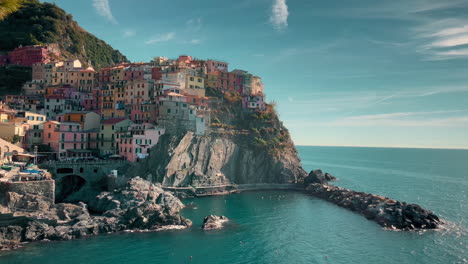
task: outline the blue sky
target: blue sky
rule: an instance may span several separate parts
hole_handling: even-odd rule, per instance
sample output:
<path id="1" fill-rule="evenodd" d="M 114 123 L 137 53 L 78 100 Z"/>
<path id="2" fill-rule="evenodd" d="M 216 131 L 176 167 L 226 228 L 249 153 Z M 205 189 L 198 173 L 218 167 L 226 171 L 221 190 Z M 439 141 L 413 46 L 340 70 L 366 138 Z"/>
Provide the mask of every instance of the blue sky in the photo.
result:
<path id="1" fill-rule="evenodd" d="M 297 0 L 241 0 L 235 1 L 193 0 L 84 0 L 80 1 L 56 0 L 57 4 L 73 15 L 81 26 L 121 51 L 132 61 L 149 61 L 156 56 L 176 57 L 182 53 L 201 58 L 211 58 L 229 61 L 231 69 L 244 69 L 263 77 L 268 100 L 277 101 L 280 117 L 289 129 L 296 144 L 305 145 L 468 148 L 468 17 L 468 1 L 414 0 L 377 1 L 373 0 L 323 1 Z"/>

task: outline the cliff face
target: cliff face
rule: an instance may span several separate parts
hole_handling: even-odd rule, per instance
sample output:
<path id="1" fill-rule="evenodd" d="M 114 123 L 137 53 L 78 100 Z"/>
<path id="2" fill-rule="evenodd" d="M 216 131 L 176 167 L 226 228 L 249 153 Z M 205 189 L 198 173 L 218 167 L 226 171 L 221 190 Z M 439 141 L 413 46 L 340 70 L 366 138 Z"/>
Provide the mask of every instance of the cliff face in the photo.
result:
<path id="1" fill-rule="evenodd" d="M 131 177 L 140 176 L 168 187 L 182 187 L 193 186 L 197 187 L 236 184 L 272 183 L 279 184 L 302 182 L 307 173 L 302 169 L 300 158 L 287 130 L 279 119 L 274 108 L 274 104 L 268 104 L 264 111 L 247 111 L 241 107 L 241 98 L 238 94 L 230 93 L 222 93 L 208 89 L 207 94 L 210 98 L 211 123 L 205 136 L 198 136 L 190 132 L 174 135 L 163 135 L 158 143 L 151 151 L 150 157 L 132 166 L 127 170 L 126 174 Z"/>
<path id="2" fill-rule="evenodd" d="M 213 133 L 207 136 L 196 136 L 191 131 L 184 135 L 178 136 L 163 136 L 150 157 L 131 169 L 129 173 L 143 177 L 156 182 L 161 182 L 163 186 L 179 187 L 184 186 L 200 186 L 236 184 L 271 183 L 294 183 L 303 180 L 306 173 L 301 166 L 300 160 L 294 147 L 286 149 L 275 155 L 251 145 L 246 144 L 247 137 L 239 136 L 230 136 Z"/>

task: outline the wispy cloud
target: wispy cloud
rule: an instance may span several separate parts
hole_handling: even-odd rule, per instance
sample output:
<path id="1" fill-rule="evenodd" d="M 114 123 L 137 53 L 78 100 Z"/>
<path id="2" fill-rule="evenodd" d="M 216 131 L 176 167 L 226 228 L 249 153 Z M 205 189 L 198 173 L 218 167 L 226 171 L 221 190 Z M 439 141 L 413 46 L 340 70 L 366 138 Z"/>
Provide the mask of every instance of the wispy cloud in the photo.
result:
<path id="1" fill-rule="evenodd" d="M 93 5 L 95 9 L 99 15 L 105 18 L 110 22 L 114 24 L 118 24 L 117 20 L 115 18 L 112 13 L 109 2 L 109 0 L 93 0 Z"/>
<path id="2" fill-rule="evenodd" d="M 395 0 L 391 1 L 378 1 L 374 4 L 361 7 L 343 8 L 337 8 L 329 12 L 333 15 L 363 19 L 379 19 L 392 20 L 409 24 L 407 33 L 408 37 L 405 41 L 390 41 L 370 40 L 370 42 L 377 44 L 398 47 L 412 48 L 426 60 L 442 60 L 468 58 L 466 51 L 459 51 L 459 49 L 468 44 L 468 19 L 465 18 L 463 11 L 468 8 L 468 1 L 464 0 L 453 0 L 449 1 L 431 0 Z"/>
<path id="3" fill-rule="evenodd" d="M 191 19 L 186 22 L 186 26 L 188 31 L 195 32 L 201 31 L 203 24 L 202 18 L 198 17 L 200 18 Z"/>
<path id="4" fill-rule="evenodd" d="M 197 45 L 201 43 L 202 41 L 199 39 L 194 39 L 190 40 L 190 43 L 194 45 Z"/>
<path id="5" fill-rule="evenodd" d="M 365 109 L 378 109 L 378 106 L 384 104 L 388 106 L 394 104 L 401 105 L 402 102 L 411 101 L 419 98 L 421 100 L 427 97 L 448 94 L 455 94 L 460 93 L 460 96 L 467 96 L 463 94 L 468 93 L 468 86 L 447 86 L 445 87 L 435 87 L 423 89 L 412 89 L 407 88 L 397 91 L 380 92 L 370 91 L 356 92 L 358 91 L 346 92 L 317 92 L 307 93 L 300 97 L 288 97 L 288 101 L 291 105 L 286 109 L 283 110 L 284 113 L 292 115 L 303 114 L 306 112 L 309 114 L 338 113 L 340 112 L 348 114 Z M 313 99 L 306 99 L 308 98 L 315 98 Z"/>
<path id="6" fill-rule="evenodd" d="M 398 112 L 381 114 L 365 115 L 352 116 L 321 124 L 327 126 L 386 126 L 409 127 L 463 127 L 468 126 L 468 115 L 453 115 L 457 113 L 468 112 L 461 110 L 449 110 L 447 111 L 412 112 Z"/>
<path id="7" fill-rule="evenodd" d="M 272 7 L 272 13 L 270 17 L 270 22 L 276 30 L 280 31 L 285 30 L 288 26 L 288 20 L 289 14 L 288 7 L 286 3 L 286 0 L 274 0 L 274 3 Z"/>
<path id="8" fill-rule="evenodd" d="M 427 22 L 413 29 L 415 33 L 414 39 L 420 43 L 417 51 L 425 56 L 429 60 L 442 60 L 453 59 L 468 58 L 468 55 L 466 47 L 468 44 L 468 20 L 464 18 L 445 18 L 439 19 L 431 19 Z"/>
<path id="9" fill-rule="evenodd" d="M 136 31 L 135 30 L 127 29 L 128 30 L 124 30 L 122 35 L 125 39 L 126 38 L 132 37 L 136 35 Z"/>
<path id="10" fill-rule="evenodd" d="M 175 32 L 169 32 L 167 33 L 158 35 L 146 41 L 145 44 L 150 45 L 150 44 L 154 44 L 162 42 L 166 42 L 171 40 L 175 38 Z"/>

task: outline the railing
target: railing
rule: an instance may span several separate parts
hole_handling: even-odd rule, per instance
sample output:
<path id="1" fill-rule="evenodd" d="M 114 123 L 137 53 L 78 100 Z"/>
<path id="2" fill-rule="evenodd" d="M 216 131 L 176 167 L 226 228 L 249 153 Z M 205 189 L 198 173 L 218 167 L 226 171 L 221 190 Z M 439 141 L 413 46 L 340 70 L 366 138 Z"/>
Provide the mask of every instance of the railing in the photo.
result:
<path id="1" fill-rule="evenodd" d="M 124 160 L 95 160 L 97 161 L 91 160 L 68 160 L 54 161 L 50 160 L 44 162 L 39 165 L 42 166 L 51 166 L 72 165 L 99 165 L 120 164 L 124 164 L 129 163 L 128 161 Z"/>

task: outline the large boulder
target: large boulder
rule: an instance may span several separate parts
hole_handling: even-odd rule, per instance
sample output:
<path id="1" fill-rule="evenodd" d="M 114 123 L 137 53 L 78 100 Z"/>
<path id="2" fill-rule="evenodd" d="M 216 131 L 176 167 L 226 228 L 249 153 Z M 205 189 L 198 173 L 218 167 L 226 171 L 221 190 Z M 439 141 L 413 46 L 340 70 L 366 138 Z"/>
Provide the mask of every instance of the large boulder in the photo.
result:
<path id="1" fill-rule="evenodd" d="M 204 230 L 212 230 L 219 229 L 223 228 L 225 223 L 229 221 L 228 217 L 222 216 L 210 215 L 206 217 L 205 216 L 204 221 L 202 228 Z"/>
<path id="2" fill-rule="evenodd" d="M 42 240 L 54 233 L 54 227 L 50 227 L 50 226 L 44 223 L 36 221 L 31 221 L 28 225 L 25 230 L 24 236 L 24 240 L 29 241 L 35 241 Z"/>
<path id="3" fill-rule="evenodd" d="M 180 210 L 184 208 L 184 204 L 177 198 L 175 196 L 168 192 L 162 192 L 158 197 L 156 201 L 156 203 L 164 208 L 165 212 L 166 212 L 171 215 L 177 214 Z"/>
<path id="4" fill-rule="evenodd" d="M 327 178 L 320 168 L 319 170 L 314 170 L 310 172 L 308 176 L 304 179 L 304 183 L 306 187 L 310 185 L 311 184 L 325 184 L 328 182 Z"/>

